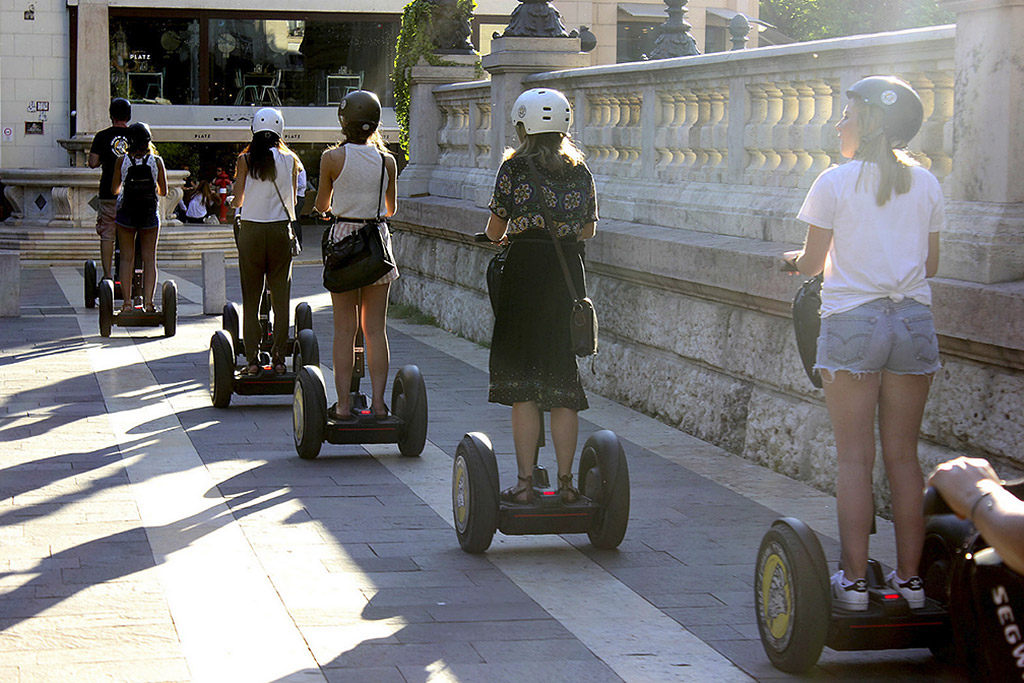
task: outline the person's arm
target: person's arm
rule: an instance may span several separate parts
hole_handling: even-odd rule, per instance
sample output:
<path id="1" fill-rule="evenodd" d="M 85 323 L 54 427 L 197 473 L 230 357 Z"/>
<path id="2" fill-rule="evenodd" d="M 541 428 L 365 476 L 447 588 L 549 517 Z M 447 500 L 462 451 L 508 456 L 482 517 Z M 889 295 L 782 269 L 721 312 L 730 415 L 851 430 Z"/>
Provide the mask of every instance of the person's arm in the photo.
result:
<path id="1" fill-rule="evenodd" d="M 496 243 L 502 242 L 506 236 L 508 220 L 500 217 L 491 212 L 487 225 L 485 229 L 485 233 L 490 241 Z"/>
<path id="2" fill-rule="evenodd" d="M 240 154 L 236 163 L 236 176 L 234 184 L 234 193 L 231 208 L 241 208 L 244 202 L 245 184 L 248 172 L 246 159 L 244 154 Z"/>
<path id="3" fill-rule="evenodd" d="M 928 252 L 926 262 L 926 277 L 931 278 L 937 273 L 939 263 L 940 245 L 939 232 L 933 232 L 929 234 Z"/>
<path id="4" fill-rule="evenodd" d="M 970 519 L 985 539 L 1000 555 L 1007 566 L 1020 574 L 1024 574 L 1024 502 L 1005 489 L 989 463 L 982 459 L 961 457 L 939 465 L 929 478 L 928 484 L 936 488 L 953 511 L 960 517 Z"/>
<path id="5" fill-rule="evenodd" d="M 95 153 L 91 152 L 90 153 L 87 160 L 87 164 L 89 168 L 96 168 L 100 166 L 101 162 L 99 155 Z"/>
<path id="6" fill-rule="evenodd" d="M 395 215 L 397 208 L 397 185 L 396 181 L 397 173 L 397 163 L 393 156 L 387 155 L 385 158 L 385 163 L 388 175 L 388 181 L 385 193 L 385 200 L 386 216 L 390 217 Z"/>
<path id="7" fill-rule="evenodd" d="M 122 182 L 122 170 L 123 158 L 119 158 L 114 165 L 111 189 L 112 194 L 116 196 L 120 194 Z"/>
<path id="8" fill-rule="evenodd" d="M 159 196 L 167 196 L 167 182 L 165 165 L 161 157 L 155 157 L 157 168 L 157 192 Z"/>
<path id="9" fill-rule="evenodd" d="M 592 221 L 584 225 L 580 235 L 580 239 L 584 240 L 593 238 L 596 234 L 596 221 Z"/>
<path id="10" fill-rule="evenodd" d="M 321 155 L 319 184 L 315 202 L 315 210 L 322 214 L 329 214 L 333 193 L 333 185 L 339 174 L 343 165 L 344 157 L 344 147 L 339 147 L 334 150 L 327 150 Z"/>
<path id="11" fill-rule="evenodd" d="M 804 247 L 802 250 L 785 252 L 783 259 L 789 264 L 793 266 L 802 274 L 813 276 L 822 272 L 827 254 L 832 242 L 832 231 L 824 229 L 814 225 L 809 225 Z"/>

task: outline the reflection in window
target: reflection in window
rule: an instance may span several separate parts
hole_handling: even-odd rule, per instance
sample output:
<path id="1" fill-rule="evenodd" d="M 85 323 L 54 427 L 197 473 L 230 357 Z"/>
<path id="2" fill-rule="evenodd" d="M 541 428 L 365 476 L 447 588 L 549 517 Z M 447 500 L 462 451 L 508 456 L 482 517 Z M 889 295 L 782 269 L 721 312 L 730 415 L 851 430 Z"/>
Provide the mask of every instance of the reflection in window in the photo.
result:
<path id="1" fill-rule="evenodd" d="M 641 61 L 653 51 L 660 24 L 656 23 L 626 22 L 620 21 L 617 26 L 617 63 Z"/>
<path id="2" fill-rule="evenodd" d="M 111 89 L 113 97 L 124 97 L 132 101 L 167 104 L 197 104 L 199 100 L 199 20 L 123 17 L 115 17 L 110 20 Z"/>
<path id="3" fill-rule="evenodd" d="M 209 31 L 210 81 L 210 104 L 273 106 L 331 106 L 337 104 L 346 92 L 360 88 L 372 90 L 379 94 L 385 106 L 394 106 L 389 76 L 394 60 L 394 52 L 399 26 L 398 22 L 370 22 L 222 19 L 210 19 Z"/>

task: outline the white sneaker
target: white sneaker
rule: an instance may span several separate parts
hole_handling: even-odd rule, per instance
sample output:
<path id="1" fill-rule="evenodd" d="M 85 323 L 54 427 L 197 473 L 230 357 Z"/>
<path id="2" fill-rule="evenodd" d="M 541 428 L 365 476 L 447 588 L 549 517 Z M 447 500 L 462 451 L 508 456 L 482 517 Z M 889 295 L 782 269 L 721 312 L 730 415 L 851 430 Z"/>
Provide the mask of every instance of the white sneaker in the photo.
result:
<path id="1" fill-rule="evenodd" d="M 852 611 L 864 611 L 868 609 L 869 600 L 865 578 L 848 583 L 844 575 L 843 569 L 831 576 L 832 595 L 834 604 L 844 609 Z"/>
<path id="2" fill-rule="evenodd" d="M 886 577 L 886 585 L 896 591 L 906 599 L 911 609 L 922 609 L 925 605 L 925 594 L 923 582 L 921 578 L 917 576 L 913 576 L 905 582 L 901 581 L 894 570 Z"/>

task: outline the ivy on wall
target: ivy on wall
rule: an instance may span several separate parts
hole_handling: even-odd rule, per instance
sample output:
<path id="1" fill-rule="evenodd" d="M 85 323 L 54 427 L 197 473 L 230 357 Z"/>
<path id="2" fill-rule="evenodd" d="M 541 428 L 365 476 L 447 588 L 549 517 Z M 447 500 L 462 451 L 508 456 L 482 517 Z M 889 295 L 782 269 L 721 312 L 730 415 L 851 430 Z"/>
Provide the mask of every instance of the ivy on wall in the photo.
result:
<path id="1" fill-rule="evenodd" d="M 399 130 L 399 141 L 404 152 L 408 157 L 410 85 L 411 70 L 422 59 L 431 66 L 456 66 L 457 63 L 444 59 L 435 52 L 432 28 L 432 15 L 439 7 L 437 0 L 413 0 L 404 7 L 401 28 L 397 42 L 395 66 L 392 75 L 394 87 L 395 109 Z M 469 22 L 472 18 L 476 4 L 475 0 L 457 0 L 458 15 Z M 478 59 L 477 64 L 478 75 L 483 74 Z"/>

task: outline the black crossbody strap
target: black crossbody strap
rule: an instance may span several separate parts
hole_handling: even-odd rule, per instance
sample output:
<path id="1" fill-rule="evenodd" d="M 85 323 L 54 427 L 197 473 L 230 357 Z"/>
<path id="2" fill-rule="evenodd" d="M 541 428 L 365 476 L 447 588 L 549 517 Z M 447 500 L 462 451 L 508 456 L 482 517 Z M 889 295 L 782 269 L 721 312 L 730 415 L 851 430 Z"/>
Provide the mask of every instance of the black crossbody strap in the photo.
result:
<path id="1" fill-rule="evenodd" d="M 579 298 L 569 271 L 563 249 L 557 234 L 556 227 L 546 204 L 546 199 L 541 188 L 541 179 L 532 159 L 528 159 L 529 168 L 533 180 L 534 180 L 540 194 L 539 199 L 539 204 L 545 223 L 546 228 L 550 232 L 566 283 L 573 301 L 577 301 Z"/>

